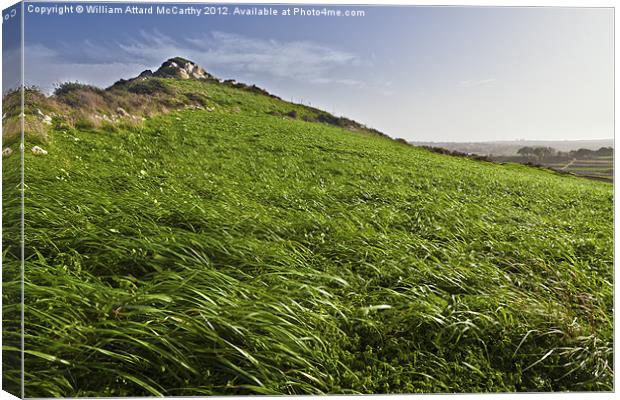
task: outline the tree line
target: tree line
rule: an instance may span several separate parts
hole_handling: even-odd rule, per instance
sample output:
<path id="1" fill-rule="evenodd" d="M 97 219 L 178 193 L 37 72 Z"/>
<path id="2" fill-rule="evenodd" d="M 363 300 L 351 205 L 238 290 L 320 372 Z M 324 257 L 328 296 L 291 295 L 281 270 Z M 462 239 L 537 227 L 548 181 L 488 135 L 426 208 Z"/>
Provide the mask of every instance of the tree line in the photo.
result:
<path id="1" fill-rule="evenodd" d="M 551 147 L 536 147 L 527 146 L 520 148 L 516 153 L 526 158 L 534 157 L 540 161 L 550 157 L 556 158 L 575 159 L 588 159 L 605 156 L 613 156 L 613 147 L 602 147 L 597 150 L 593 150 L 581 148 L 577 150 L 572 150 L 568 152 L 559 151 Z"/>

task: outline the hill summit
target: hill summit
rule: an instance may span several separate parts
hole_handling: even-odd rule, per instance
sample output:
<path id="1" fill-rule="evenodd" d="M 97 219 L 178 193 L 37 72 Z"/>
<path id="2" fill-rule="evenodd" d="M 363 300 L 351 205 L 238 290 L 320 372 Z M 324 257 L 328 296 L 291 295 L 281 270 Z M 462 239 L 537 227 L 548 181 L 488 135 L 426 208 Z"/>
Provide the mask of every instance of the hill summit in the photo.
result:
<path id="1" fill-rule="evenodd" d="M 163 62 L 157 70 L 145 70 L 135 77 L 119 80 L 109 87 L 104 89 L 77 82 L 66 82 L 59 85 L 50 97 L 35 89 L 28 89 L 25 95 L 26 135 L 29 140 L 41 145 L 47 145 L 50 130 L 83 129 L 104 129 L 115 131 L 122 125 L 137 125 L 154 116 L 186 109 L 196 109 L 211 112 L 217 109 L 222 112 L 235 113 L 250 111 L 277 117 L 335 126 L 359 133 L 386 136 L 377 130 L 345 117 L 339 117 L 322 110 L 305 105 L 288 102 L 260 87 L 239 82 L 232 79 L 223 80 L 210 74 L 198 64 L 183 57 L 173 57 Z M 3 137 L 5 146 L 9 146 L 21 138 L 20 103 L 20 91 L 14 91 L 3 98 L 6 102 Z"/>
<path id="2" fill-rule="evenodd" d="M 194 62 L 180 57 L 175 57 L 170 59 L 169 59 L 162 64 L 158 70 L 153 73 L 151 70 L 146 70 L 141 73 L 138 78 L 147 78 L 152 76 L 166 78 L 175 78 L 187 80 L 188 79 L 213 79 L 213 76 L 207 73 L 204 69 Z"/>

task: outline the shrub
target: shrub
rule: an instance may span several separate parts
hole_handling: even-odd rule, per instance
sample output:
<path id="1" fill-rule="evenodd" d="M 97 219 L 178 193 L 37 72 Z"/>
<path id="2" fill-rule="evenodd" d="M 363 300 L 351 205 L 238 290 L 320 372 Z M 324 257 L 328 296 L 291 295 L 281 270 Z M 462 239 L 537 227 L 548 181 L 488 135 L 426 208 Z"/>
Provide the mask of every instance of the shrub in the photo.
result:
<path id="1" fill-rule="evenodd" d="M 189 63 L 193 63 L 191 61 L 182 57 L 177 57 L 179 56 L 172 58 L 168 61 L 173 62 L 174 62 L 178 64 L 184 65 Z"/>
<path id="2" fill-rule="evenodd" d="M 92 119 L 88 117 L 84 116 L 79 118 L 74 122 L 75 129 L 92 129 L 96 127 L 96 125 Z"/>
<path id="3" fill-rule="evenodd" d="M 31 142 L 40 144 L 48 142 L 48 135 L 46 125 L 37 118 L 27 114 L 24 120 L 24 135 L 25 139 Z M 3 122 L 3 138 L 2 136 L 3 146 L 7 146 L 20 140 L 22 129 L 21 119 L 18 117 L 8 117 Z"/>
<path id="4" fill-rule="evenodd" d="M 83 84 L 76 82 L 67 82 L 59 85 L 54 91 L 54 96 L 61 97 L 74 92 L 79 91 L 88 91 L 96 93 L 102 95 L 104 91 L 101 89 L 91 85 Z"/>
<path id="5" fill-rule="evenodd" d="M 107 104 L 104 98 L 104 90 L 89 85 L 85 85 L 77 83 L 67 83 L 59 86 L 54 93 L 55 97 L 62 103 L 74 108 L 87 109 L 91 111 L 107 108 Z"/>
<path id="6" fill-rule="evenodd" d="M 130 83 L 127 90 L 132 93 L 144 95 L 152 95 L 160 93 L 171 95 L 175 92 L 168 86 L 159 80 L 155 79 L 147 79 L 142 81 L 134 82 Z"/>
<path id="7" fill-rule="evenodd" d="M 197 103 L 202 106 L 207 106 L 208 102 L 208 101 L 205 95 L 199 93 L 189 92 L 190 93 L 185 93 L 185 98 L 186 96 L 188 100 L 192 102 Z"/>
<path id="8" fill-rule="evenodd" d="M 119 131 L 118 127 L 112 123 L 107 121 L 106 121 L 102 123 L 101 128 L 103 130 L 110 133 Z"/>
<path id="9" fill-rule="evenodd" d="M 339 123 L 338 118 L 330 114 L 326 113 L 320 113 L 317 117 L 317 121 L 320 122 L 332 125 L 339 125 Z"/>

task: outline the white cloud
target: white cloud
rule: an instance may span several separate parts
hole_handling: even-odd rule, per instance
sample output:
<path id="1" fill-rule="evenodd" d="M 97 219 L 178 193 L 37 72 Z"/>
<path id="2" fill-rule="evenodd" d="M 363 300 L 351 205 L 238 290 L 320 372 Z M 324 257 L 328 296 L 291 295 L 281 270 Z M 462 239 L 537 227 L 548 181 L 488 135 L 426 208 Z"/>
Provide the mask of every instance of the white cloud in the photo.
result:
<path id="1" fill-rule="evenodd" d="M 491 85 L 497 81 L 495 78 L 487 78 L 489 79 L 475 80 L 470 80 L 460 81 L 458 84 L 459 87 L 471 88 L 474 87 L 487 86 Z"/>
<path id="2" fill-rule="evenodd" d="M 316 78 L 309 81 L 310 83 L 323 84 L 330 84 L 335 83 L 350 86 L 364 86 L 364 83 L 362 81 L 350 79 L 344 79 L 324 78 Z"/>
<path id="3" fill-rule="evenodd" d="M 190 37 L 182 39 L 174 39 L 158 31 L 141 31 L 137 36 L 120 43 L 98 43 L 91 40 L 85 40 L 76 45 L 61 44 L 54 49 L 40 45 L 32 45 L 26 51 L 32 65 L 38 64 L 42 67 L 32 67 L 28 74 L 29 78 L 46 90 L 55 82 L 67 80 L 79 80 L 105 87 L 121 77 L 127 78 L 146 68 L 156 68 L 169 57 L 180 56 L 193 60 L 209 71 L 224 78 L 240 79 L 257 76 L 268 78 L 288 79 L 300 82 L 320 84 L 335 84 L 351 86 L 361 86 L 362 82 L 335 74 L 338 69 L 348 70 L 369 64 L 354 54 L 317 43 L 304 41 L 284 41 L 261 39 L 223 32 L 216 32 L 200 37 Z"/>

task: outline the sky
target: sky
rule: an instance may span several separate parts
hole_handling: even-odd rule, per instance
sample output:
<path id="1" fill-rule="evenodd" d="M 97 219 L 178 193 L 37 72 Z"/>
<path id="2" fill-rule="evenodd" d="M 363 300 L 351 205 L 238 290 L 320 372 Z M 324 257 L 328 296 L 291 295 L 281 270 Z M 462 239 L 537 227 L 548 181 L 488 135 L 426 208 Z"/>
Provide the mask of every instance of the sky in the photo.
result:
<path id="1" fill-rule="evenodd" d="M 121 15 L 74 13 L 42 15 L 26 8 L 25 18 L 25 81 L 49 93 L 60 82 L 77 81 L 106 88 L 120 78 L 134 77 L 146 68 L 154 70 L 169 57 L 180 56 L 193 60 L 215 76 L 260 86 L 284 99 L 311 105 L 358 121 L 392 136 L 414 141 L 482 141 L 528 139 L 552 140 L 613 138 L 613 11 L 609 8 L 480 7 L 346 6 L 339 10 L 363 10 L 365 15 L 358 17 L 193 15 Z M 39 7 L 57 6 L 63 3 L 30 3 Z M 177 7 L 202 7 L 195 3 L 185 5 L 177 3 Z M 270 6 L 281 11 L 295 5 Z M 126 3 L 107 4 L 125 8 Z M 227 4 L 230 14 L 236 5 Z M 5 57 L 12 49 L 5 47 Z"/>

